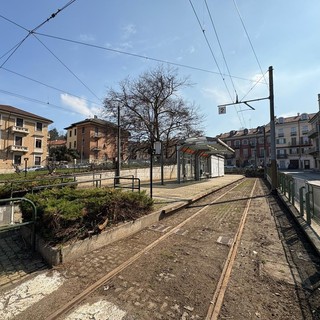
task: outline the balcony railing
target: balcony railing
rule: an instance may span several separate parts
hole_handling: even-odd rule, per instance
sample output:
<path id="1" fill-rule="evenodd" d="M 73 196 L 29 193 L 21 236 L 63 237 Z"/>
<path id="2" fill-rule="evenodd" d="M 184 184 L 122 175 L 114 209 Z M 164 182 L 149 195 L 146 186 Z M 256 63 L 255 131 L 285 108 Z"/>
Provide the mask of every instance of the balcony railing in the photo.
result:
<path id="1" fill-rule="evenodd" d="M 320 128 L 318 128 L 316 127 L 309 131 L 308 136 L 309 138 L 313 138 L 318 136 L 319 134 L 319 130 Z"/>
<path id="2" fill-rule="evenodd" d="M 319 151 L 319 147 L 310 147 L 308 151 L 309 154 L 317 154 Z"/>
<path id="3" fill-rule="evenodd" d="M 102 138 L 103 134 L 102 136 L 102 133 L 93 133 L 91 136 L 91 138 L 96 139 L 98 139 Z"/>
<path id="4" fill-rule="evenodd" d="M 28 152 L 28 147 L 17 145 L 11 145 L 10 147 L 9 145 L 9 150 L 12 152 Z"/>
<path id="5" fill-rule="evenodd" d="M 288 155 L 286 154 L 277 154 L 277 159 L 287 159 Z"/>
<path id="6" fill-rule="evenodd" d="M 11 128 L 11 132 L 16 133 L 30 134 L 29 133 L 29 129 L 24 127 L 18 126 L 12 126 Z"/>
<path id="7" fill-rule="evenodd" d="M 292 136 L 296 136 L 297 134 L 297 132 L 291 132 L 290 135 Z"/>
<path id="8" fill-rule="evenodd" d="M 99 151 L 103 148 L 99 147 L 94 147 L 90 149 L 92 150 L 90 151 L 97 152 Z"/>

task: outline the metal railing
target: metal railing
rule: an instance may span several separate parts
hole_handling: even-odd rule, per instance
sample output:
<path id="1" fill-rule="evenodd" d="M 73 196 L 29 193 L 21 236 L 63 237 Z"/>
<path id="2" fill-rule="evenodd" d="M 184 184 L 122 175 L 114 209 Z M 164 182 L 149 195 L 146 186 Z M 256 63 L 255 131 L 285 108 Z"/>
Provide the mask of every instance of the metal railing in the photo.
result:
<path id="1" fill-rule="evenodd" d="M 278 172 L 279 190 L 288 200 L 299 212 L 300 215 L 310 226 L 312 222 L 317 223 L 320 227 L 320 185 L 315 184 L 310 181 L 290 176 L 290 175 Z"/>
<path id="2" fill-rule="evenodd" d="M 126 176 L 118 176 L 114 177 L 114 188 L 129 189 L 133 192 L 134 190 L 138 190 L 139 193 L 140 191 L 140 180 L 139 178 L 135 178 L 133 175 L 130 175 Z M 129 183 L 121 182 L 122 181 L 129 181 Z"/>
<path id="3" fill-rule="evenodd" d="M 24 201 L 29 203 L 32 207 L 33 211 L 32 216 L 32 220 L 30 221 L 23 222 L 19 223 L 15 223 L 13 224 L 12 218 L 9 225 L 3 226 L 0 227 L 0 233 L 19 228 L 23 227 L 21 226 L 31 225 L 31 246 L 33 251 L 35 251 L 36 247 L 36 225 L 37 213 L 37 209 L 35 205 L 31 200 L 24 198 L 8 198 L 6 199 L 0 199 L 0 203 L 9 203 L 10 206 L 12 206 L 12 210 L 16 202 L 20 202 Z"/>

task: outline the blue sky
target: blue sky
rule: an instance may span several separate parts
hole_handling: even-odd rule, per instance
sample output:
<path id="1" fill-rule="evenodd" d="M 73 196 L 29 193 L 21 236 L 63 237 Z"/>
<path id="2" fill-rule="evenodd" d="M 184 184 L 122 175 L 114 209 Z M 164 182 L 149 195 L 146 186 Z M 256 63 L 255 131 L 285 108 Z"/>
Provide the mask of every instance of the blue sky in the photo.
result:
<path id="1" fill-rule="evenodd" d="M 249 111 L 247 107 L 242 105 L 228 107 L 226 115 L 218 115 L 218 104 L 229 103 L 234 100 L 236 91 L 240 100 L 268 97 L 268 66 L 274 66 L 275 116 L 287 116 L 305 112 L 309 113 L 318 111 L 317 95 L 320 91 L 320 35 L 320 0 L 307 0 L 303 2 L 296 0 L 205 0 L 90 0 L 77 0 L 36 30 L 39 34 L 31 35 L 13 52 L 13 48 L 27 36 L 28 32 L 39 25 L 69 2 L 58 0 L 2 0 L 0 11 L 0 104 L 8 104 L 51 119 L 59 132 L 70 124 L 98 114 L 108 87 L 117 88 L 118 83 L 127 77 L 134 79 L 140 74 L 159 65 L 156 60 L 167 61 L 177 67 L 179 76 L 188 77 L 194 86 L 182 90 L 180 94 L 187 100 L 196 104 L 205 116 L 204 128 L 206 135 L 212 136 L 235 129 L 256 127 L 269 122 L 269 100 L 251 103 L 255 110 Z M 129 53 L 119 53 L 52 38 L 44 35 L 52 36 Z M 223 55 L 216 37 L 214 27 L 219 38 Z M 261 78 L 261 71 L 266 74 L 266 78 Z M 130 54 L 146 57 L 141 59 Z"/>

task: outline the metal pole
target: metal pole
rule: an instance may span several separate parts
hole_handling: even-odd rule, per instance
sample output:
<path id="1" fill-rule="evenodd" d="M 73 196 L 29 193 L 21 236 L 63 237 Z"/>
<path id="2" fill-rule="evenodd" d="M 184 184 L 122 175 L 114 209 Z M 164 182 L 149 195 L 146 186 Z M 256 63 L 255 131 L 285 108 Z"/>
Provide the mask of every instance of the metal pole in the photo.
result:
<path id="1" fill-rule="evenodd" d="M 270 158 L 271 162 L 271 190 L 274 194 L 276 192 L 277 184 L 277 170 L 276 153 L 275 132 L 275 126 L 274 105 L 274 100 L 273 79 L 273 69 L 271 65 L 269 68 L 269 85 L 270 113 L 270 127 L 271 149 L 271 154 Z"/>
<path id="2" fill-rule="evenodd" d="M 163 147 L 163 143 L 161 140 L 161 185 L 164 185 L 164 156 Z"/>
<path id="3" fill-rule="evenodd" d="M 318 132 L 318 144 L 317 148 L 316 152 L 317 150 L 318 159 L 317 168 L 320 169 L 320 94 L 318 94 L 318 103 L 319 107 L 318 116 L 317 130 Z"/>
<path id="4" fill-rule="evenodd" d="M 150 153 L 150 196 L 152 199 L 153 195 L 153 150 L 154 152 L 153 147 L 153 140 L 151 140 Z"/>
<path id="5" fill-rule="evenodd" d="M 118 105 L 117 116 L 117 122 L 118 120 L 117 127 L 117 155 L 116 172 L 116 177 L 118 177 L 120 176 L 121 162 L 121 146 L 120 123 L 120 105 Z"/>

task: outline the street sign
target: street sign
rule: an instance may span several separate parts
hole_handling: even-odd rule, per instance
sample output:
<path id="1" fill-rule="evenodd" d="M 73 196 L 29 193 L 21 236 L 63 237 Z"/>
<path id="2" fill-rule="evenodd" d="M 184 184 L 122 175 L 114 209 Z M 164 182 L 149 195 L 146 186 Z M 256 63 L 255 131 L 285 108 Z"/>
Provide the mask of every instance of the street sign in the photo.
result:
<path id="1" fill-rule="evenodd" d="M 221 114 L 226 114 L 226 106 L 219 106 L 218 109 L 218 113 Z"/>

